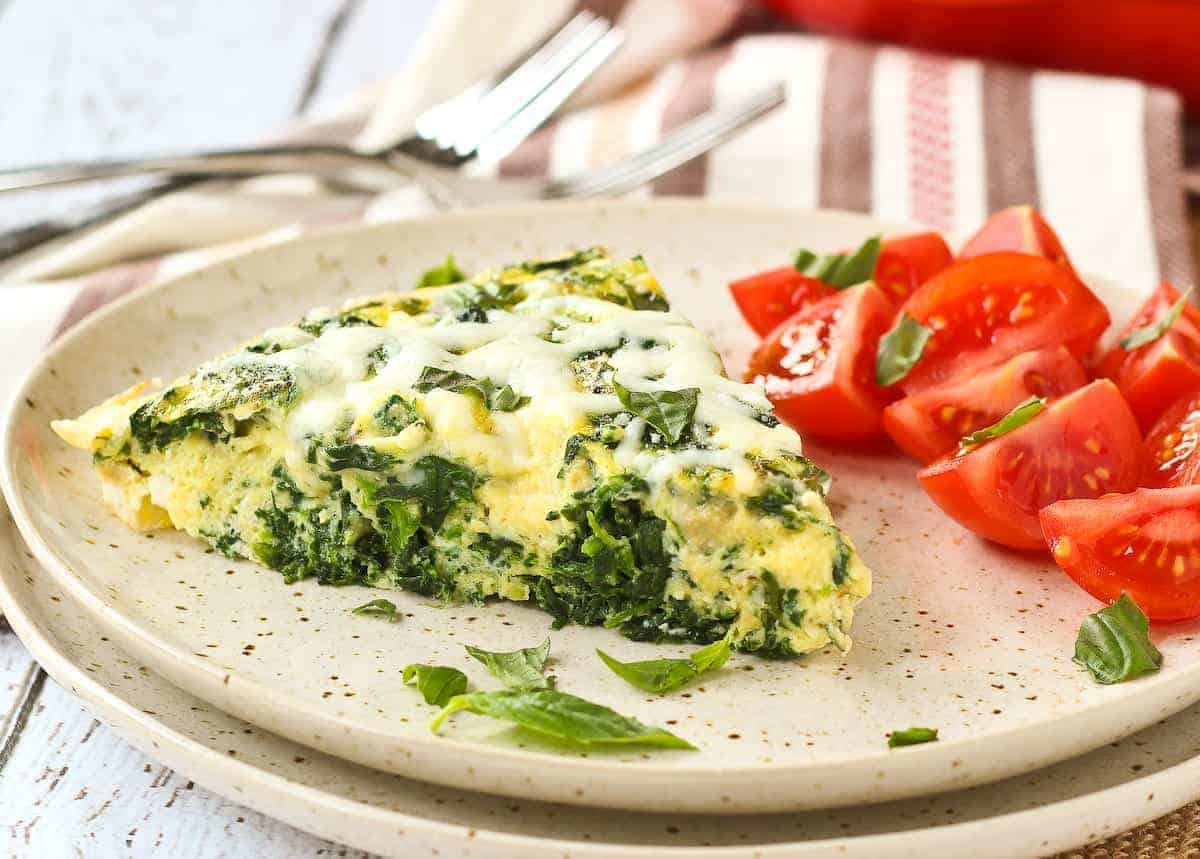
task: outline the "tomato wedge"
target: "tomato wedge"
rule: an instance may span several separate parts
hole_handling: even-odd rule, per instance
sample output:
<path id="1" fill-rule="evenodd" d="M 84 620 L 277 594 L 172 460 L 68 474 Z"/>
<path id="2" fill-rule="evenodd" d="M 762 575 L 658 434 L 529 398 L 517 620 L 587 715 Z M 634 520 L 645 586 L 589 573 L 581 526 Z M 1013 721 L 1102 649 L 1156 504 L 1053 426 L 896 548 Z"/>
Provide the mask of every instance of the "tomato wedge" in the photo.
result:
<path id="1" fill-rule="evenodd" d="M 921 286 L 905 303 L 901 310 L 933 331 L 922 356 L 900 384 L 906 393 L 912 393 L 959 376 L 966 376 L 1025 351 L 1062 345 L 1078 357 L 1087 353 L 1107 326 L 1110 318 L 1102 302 L 1070 271 L 1042 257 L 1007 252 L 984 255 L 958 262 Z"/>
<path id="2" fill-rule="evenodd" d="M 1116 381 L 1126 360 L 1132 353 L 1120 347 L 1120 342 L 1137 330 L 1145 327 L 1165 317 L 1181 295 L 1169 282 L 1163 281 L 1143 304 L 1120 333 L 1115 345 L 1102 355 L 1096 363 L 1095 369 L 1096 375 L 1112 379 Z M 1190 304 L 1186 304 L 1180 318 L 1173 327 L 1188 329 L 1190 324 L 1200 336 L 1200 308 Z"/>
<path id="3" fill-rule="evenodd" d="M 911 395 L 886 407 L 883 414 L 884 428 L 901 449 L 919 461 L 927 463 L 957 448 L 961 439 L 973 431 L 995 423 L 1017 405 L 1032 396 L 1055 399 L 1086 384 L 1088 380 L 1080 363 L 1066 348 L 1059 347 L 1022 353 L 1001 364 L 964 379 L 956 379 Z"/>
<path id="4" fill-rule="evenodd" d="M 890 325 L 895 308 L 880 289 L 870 282 L 844 290 L 799 311 L 769 334 L 751 358 L 745 379 L 762 383 L 779 416 L 803 432 L 828 439 L 846 441 L 861 441 L 882 435 L 881 412 L 889 394 L 874 382 L 875 362 L 879 338 Z"/>
<path id="5" fill-rule="evenodd" d="M 790 266 L 762 272 L 730 283 L 729 288 L 740 311 L 747 323 L 760 337 L 764 337 L 785 320 L 801 308 L 835 294 L 835 289 L 821 281 L 803 274 Z"/>
<path id="6" fill-rule="evenodd" d="M 950 517 L 984 538 L 1018 549 L 1036 549 L 1044 546 L 1037 512 L 1044 506 L 1065 498 L 1095 498 L 1107 492 L 1129 491 L 1137 486 L 1141 463 L 1141 439 L 1134 417 L 1113 383 L 1101 379 L 1050 404 L 1045 411 L 1021 427 L 959 455 L 951 454 L 922 469 L 917 476 L 926 492 Z"/>
<path id="7" fill-rule="evenodd" d="M 1185 486 L 1200 483 L 1200 390 L 1179 399 L 1166 410 L 1148 434 L 1145 442 L 1146 470 L 1143 482 L 1145 486 L 1156 487 Z"/>
<path id="8" fill-rule="evenodd" d="M 1155 621 L 1176 621 L 1200 617 L 1200 486 L 1142 489 L 1126 494 L 1112 494 L 1093 500 L 1064 500 L 1046 507 L 1039 515 L 1046 540 L 1057 563 L 1081 587 L 1096 598 L 1110 603 L 1125 592 Z"/>
<path id="9" fill-rule="evenodd" d="M 874 274 L 875 283 L 896 302 L 903 302 L 925 282 L 952 264 L 953 256 L 949 247 L 941 235 L 935 232 L 925 232 L 887 239 L 882 243 Z"/>
<path id="10" fill-rule="evenodd" d="M 1074 270 L 1058 236 L 1037 210 L 1027 205 L 1008 208 L 996 213 L 987 220 L 981 229 L 966 242 L 960 251 L 959 258 L 964 259 L 1002 251 L 1012 251 L 1041 256 L 1062 266 L 1073 274 Z"/>

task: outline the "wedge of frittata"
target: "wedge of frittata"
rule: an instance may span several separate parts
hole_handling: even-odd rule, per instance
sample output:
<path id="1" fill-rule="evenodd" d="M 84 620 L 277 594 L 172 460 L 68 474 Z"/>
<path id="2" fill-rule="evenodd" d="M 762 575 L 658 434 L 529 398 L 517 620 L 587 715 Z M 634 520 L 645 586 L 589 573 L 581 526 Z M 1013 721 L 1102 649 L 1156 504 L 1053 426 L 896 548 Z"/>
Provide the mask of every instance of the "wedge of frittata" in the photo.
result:
<path id="1" fill-rule="evenodd" d="M 698 330 L 673 313 L 641 257 L 617 262 L 597 248 L 557 259 L 523 263 L 457 283 L 351 302 L 341 310 L 317 309 L 295 325 L 276 328 L 167 386 L 146 382 L 53 429 L 69 444 L 92 452 L 106 500 L 123 520 L 138 529 L 176 527 L 232 556 L 251 558 L 281 572 L 289 582 L 314 575 L 322 583 L 399 588 L 451 600 L 530 599 L 561 623 L 604 624 L 637 639 L 709 642 L 727 635 L 736 649 L 783 657 L 833 644 L 845 649 L 854 607 L 870 590 L 870 574 L 824 504 L 827 476 L 802 456 L 799 436 L 774 418 L 760 389 L 728 379 L 719 357 Z"/>

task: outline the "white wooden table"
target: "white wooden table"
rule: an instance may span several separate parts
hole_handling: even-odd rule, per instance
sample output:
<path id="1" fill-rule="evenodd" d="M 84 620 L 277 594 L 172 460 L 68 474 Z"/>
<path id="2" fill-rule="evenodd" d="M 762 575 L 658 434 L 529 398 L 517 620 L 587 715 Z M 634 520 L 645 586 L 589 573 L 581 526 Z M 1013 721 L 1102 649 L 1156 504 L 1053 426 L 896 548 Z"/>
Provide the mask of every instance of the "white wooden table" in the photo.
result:
<path id="1" fill-rule="evenodd" d="M 428 19 L 436 0 L 0 0 L 0 165 L 243 143 L 267 134 L 297 116 L 318 113 L 354 89 L 397 71 Z M 313 837 L 214 795 L 136 751 L 98 721 L 40 670 L 4 622 L 0 620 L 0 855 L 52 859 L 69 856 L 276 857 L 361 855 Z M 0 198 L 0 230 L 96 198 L 96 192 L 82 191 Z"/>

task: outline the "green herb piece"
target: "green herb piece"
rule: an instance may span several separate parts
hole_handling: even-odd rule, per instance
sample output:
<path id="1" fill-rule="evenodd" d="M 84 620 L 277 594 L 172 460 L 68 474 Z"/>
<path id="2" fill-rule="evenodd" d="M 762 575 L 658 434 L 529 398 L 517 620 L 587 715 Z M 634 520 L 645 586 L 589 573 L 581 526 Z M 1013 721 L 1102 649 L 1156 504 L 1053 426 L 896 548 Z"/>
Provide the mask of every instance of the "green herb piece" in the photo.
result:
<path id="1" fill-rule="evenodd" d="M 426 455 L 413 464 L 412 470 L 404 483 L 389 483 L 377 488 L 372 495 L 378 504 L 385 499 L 415 500 L 421 505 L 421 523 L 435 531 L 439 529 L 450 510 L 458 503 L 473 498 L 475 486 L 480 482 L 478 476 L 467 466 L 433 455 Z"/>
<path id="2" fill-rule="evenodd" d="M 876 383 L 889 387 L 904 378 L 921 357 L 927 342 L 932 335 L 932 331 L 914 319 L 906 313 L 902 313 L 900 318 L 893 328 L 882 337 L 878 347 L 876 365 Z"/>
<path id="3" fill-rule="evenodd" d="M 420 519 L 418 512 L 413 509 L 416 505 L 410 501 L 386 497 L 378 502 L 377 508 L 387 547 L 393 556 L 403 556 L 406 552 L 409 542 L 419 529 Z"/>
<path id="4" fill-rule="evenodd" d="M 1193 290 L 1189 288 L 1172 306 L 1162 318 L 1141 328 L 1137 329 L 1121 340 L 1119 344 L 1121 349 L 1132 350 L 1158 339 L 1168 331 L 1180 316 Z"/>
<path id="5" fill-rule="evenodd" d="M 1076 643 L 1074 661 L 1088 670 L 1096 681 L 1102 684 L 1115 684 L 1160 669 L 1163 656 L 1148 636 L 1149 621 L 1144 612 L 1125 592 L 1116 602 L 1088 616 L 1081 626 Z"/>
<path id="6" fill-rule="evenodd" d="M 332 446 L 325 448 L 326 459 L 330 469 L 334 471 L 340 471 L 348 469 L 357 469 L 376 472 L 384 470 L 400 461 L 395 457 L 369 446 L 357 444 L 345 444 Z"/>
<path id="7" fill-rule="evenodd" d="M 407 685 L 415 685 L 427 704 L 444 707 L 457 696 L 462 696 L 467 687 L 467 677 L 462 671 L 451 667 L 420 664 L 410 664 L 403 670 L 403 682 Z"/>
<path id="8" fill-rule="evenodd" d="M 921 744 L 938 740 L 938 729 L 923 727 L 913 727 L 908 729 L 892 731 L 888 739 L 888 748 L 894 748 Z"/>
<path id="9" fill-rule="evenodd" d="M 555 690 L 480 692 L 459 695 L 452 699 L 431 722 L 431 730 L 436 732 L 447 718 L 456 712 L 465 711 L 513 723 L 528 730 L 556 739 L 588 746 L 599 745 L 646 745 L 680 749 L 696 750 L 693 745 L 663 728 L 646 725 L 632 718 L 621 715 L 607 707 Z"/>
<path id="10" fill-rule="evenodd" d="M 487 667 L 489 673 L 501 681 L 508 690 L 530 690 L 551 688 L 553 678 L 548 678 L 543 672 L 549 653 L 551 639 L 547 638 L 542 644 L 535 647 L 521 649 L 511 652 L 493 652 L 469 645 L 464 646 L 468 653 Z"/>
<path id="11" fill-rule="evenodd" d="M 442 265 L 434 267 L 424 272 L 418 281 L 416 288 L 422 288 L 448 285 L 461 282 L 466 279 L 466 275 L 458 268 L 452 255 L 448 255 L 445 261 Z"/>
<path id="12" fill-rule="evenodd" d="M 677 391 L 631 391 L 614 380 L 613 387 L 622 405 L 632 413 L 642 418 L 651 426 L 663 435 L 669 444 L 676 444 L 691 429 L 700 393 L 699 388 L 688 388 Z"/>
<path id="13" fill-rule="evenodd" d="M 393 394 L 374 414 L 374 420 L 381 430 L 390 434 L 398 434 L 409 426 L 420 421 L 420 416 L 414 405 L 399 394 Z"/>
<path id="14" fill-rule="evenodd" d="M 669 658 L 630 662 L 620 662 L 601 650 L 596 651 L 601 660 L 617 675 L 632 685 L 647 692 L 666 694 L 677 690 L 699 677 L 702 673 L 720 668 L 729 658 L 731 650 L 728 640 L 719 640 L 698 650 L 685 659 L 673 659 Z"/>
<path id="15" fill-rule="evenodd" d="M 876 236 L 868 239 L 856 250 L 849 254 L 842 253 L 823 255 L 818 255 L 808 250 L 802 249 L 796 253 L 793 264 L 796 269 L 807 276 L 815 278 L 837 289 L 844 289 L 873 279 L 881 247 L 881 237 Z"/>
<path id="16" fill-rule="evenodd" d="M 478 379 L 460 372 L 433 367 L 425 367 L 421 375 L 413 387 L 416 391 L 427 392 L 434 389 L 442 389 L 466 395 L 476 395 L 491 411 L 513 411 L 527 403 L 530 398 L 520 396 L 507 384 L 499 388 L 490 378 Z"/>
<path id="17" fill-rule="evenodd" d="M 981 444 L 1009 433 L 1025 425 L 1046 409 L 1046 398 L 1031 397 L 1019 404 L 1001 419 L 962 438 L 958 451 L 958 456 Z"/>
<path id="18" fill-rule="evenodd" d="M 399 618 L 399 613 L 395 604 L 386 599 L 380 598 L 370 601 L 351 610 L 356 615 L 384 617 L 391 622 L 397 622 Z"/>

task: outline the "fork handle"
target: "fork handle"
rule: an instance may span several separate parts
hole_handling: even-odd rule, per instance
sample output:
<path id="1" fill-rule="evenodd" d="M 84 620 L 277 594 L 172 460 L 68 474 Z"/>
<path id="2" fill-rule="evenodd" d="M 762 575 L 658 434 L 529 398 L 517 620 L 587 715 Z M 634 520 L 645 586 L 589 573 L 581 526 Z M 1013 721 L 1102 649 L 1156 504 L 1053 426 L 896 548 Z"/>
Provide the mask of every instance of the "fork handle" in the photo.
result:
<path id="1" fill-rule="evenodd" d="M 166 174 L 185 175 L 220 174 L 236 176 L 294 172 L 336 176 L 341 174 L 379 172 L 394 174 L 382 160 L 341 146 L 305 144 L 211 151 L 129 159 L 69 162 L 32 166 L 0 171 L 0 192 L 28 189 L 144 174 Z"/>

